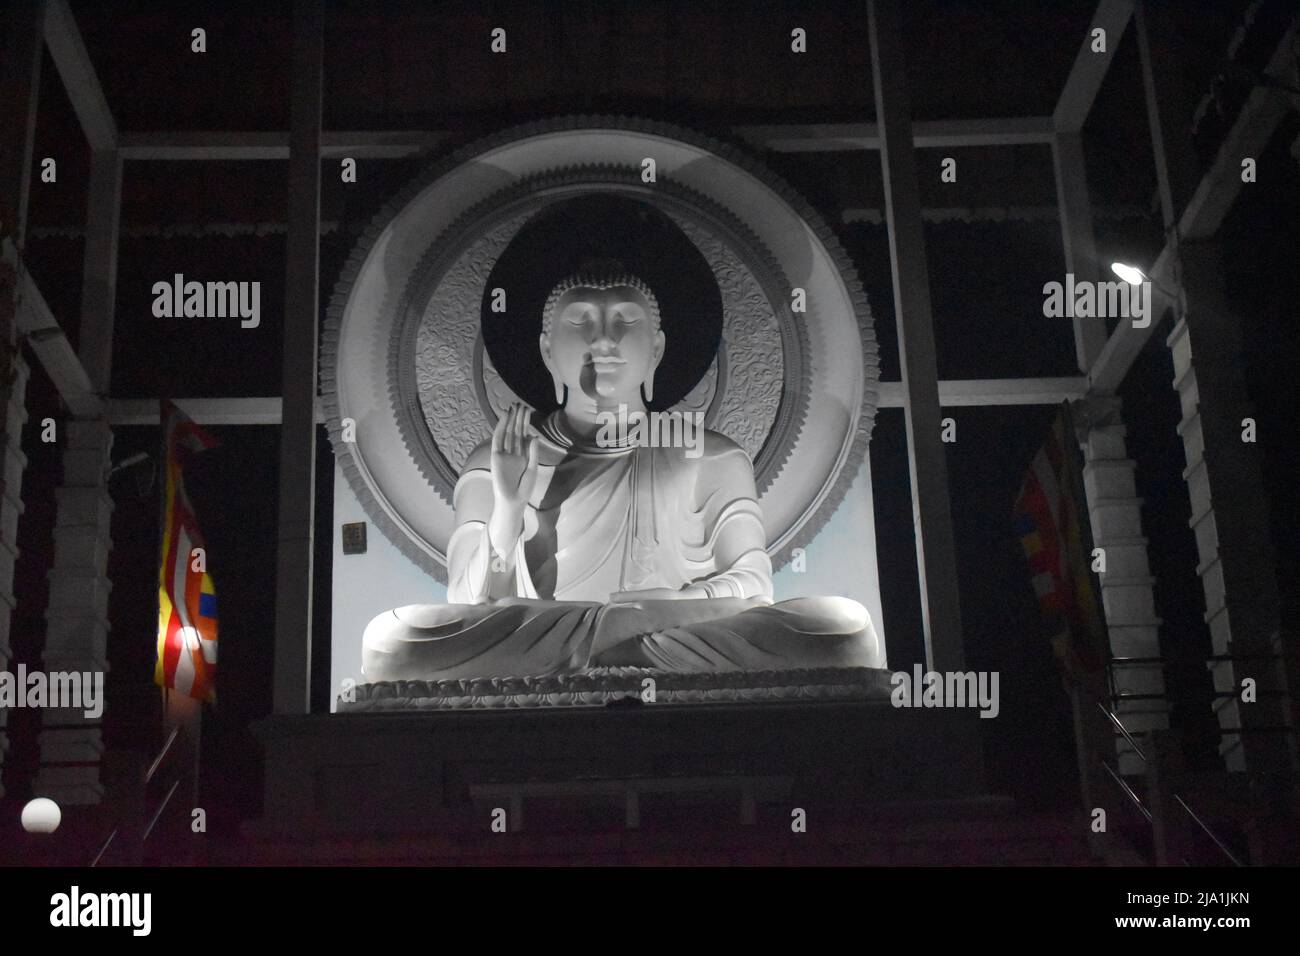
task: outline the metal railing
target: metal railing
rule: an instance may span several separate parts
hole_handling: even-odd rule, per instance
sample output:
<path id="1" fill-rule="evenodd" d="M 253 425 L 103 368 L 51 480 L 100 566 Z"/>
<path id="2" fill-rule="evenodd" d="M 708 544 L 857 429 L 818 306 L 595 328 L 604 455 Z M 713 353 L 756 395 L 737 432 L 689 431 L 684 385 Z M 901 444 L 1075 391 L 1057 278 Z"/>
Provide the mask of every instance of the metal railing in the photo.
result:
<path id="1" fill-rule="evenodd" d="M 176 761 L 185 759 L 180 744 L 184 735 L 181 727 L 175 726 L 169 731 L 157 753 L 145 768 L 142 762 L 118 782 L 111 802 L 117 805 L 115 813 L 116 824 L 102 844 L 89 865 L 95 867 L 106 860 L 111 863 L 140 863 L 150 841 L 181 786 L 184 774 L 176 768 Z M 150 790 L 163 791 L 161 797 L 150 797 Z"/>
<path id="2" fill-rule="evenodd" d="M 1191 807 L 1177 791 L 1169 791 L 1170 799 L 1179 806 L 1232 864 L 1239 867 L 1244 865 L 1219 836 Z M 1151 809 L 1145 805 L 1141 798 L 1114 768 L 1106 761 L 1102 759 L 1101 764 L 1112 780 L 1130 800 L 1154 830 L 1157 822 Z M 1143 764 L 1149 766 L 1151 760 L 1116 714 L 1097 700 L 1096 705 L 1125 739 Z"/>

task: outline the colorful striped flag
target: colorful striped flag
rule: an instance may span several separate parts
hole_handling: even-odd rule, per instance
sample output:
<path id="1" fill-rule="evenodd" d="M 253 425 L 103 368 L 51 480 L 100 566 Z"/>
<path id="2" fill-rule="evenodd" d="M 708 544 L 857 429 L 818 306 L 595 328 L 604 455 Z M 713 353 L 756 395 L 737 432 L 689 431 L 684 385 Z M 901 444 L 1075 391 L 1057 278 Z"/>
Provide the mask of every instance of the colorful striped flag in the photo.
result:
<path id="1" fill-rule="evenodd" d="M 1069 674 L 1097 672 L 1108 660 L 1108 646 L 1103 615 L 1091 572 L 1093 549 L 1070 404 L 1063 404 L 1043 447 L 1036 453 L 1018 494 L 1014 509 L 1016 529 L 1033 575 L 1033 583 L 1047 635 L 1059 662 Z"/>
<path id="2" fill-rule="evenodd" d="M 162 415 L 165 476 L 162 485 L 162 542 L 159 578 L 159 619 L 154 679 L 157 684 L 198 700 L 214 701 L 218 626 L 215 588 L 206 567 L 207 550 L 184 486 L 184 469 L 194 455 L 214 446 L 217 442 L 168 401 L 162 401 Z"/>

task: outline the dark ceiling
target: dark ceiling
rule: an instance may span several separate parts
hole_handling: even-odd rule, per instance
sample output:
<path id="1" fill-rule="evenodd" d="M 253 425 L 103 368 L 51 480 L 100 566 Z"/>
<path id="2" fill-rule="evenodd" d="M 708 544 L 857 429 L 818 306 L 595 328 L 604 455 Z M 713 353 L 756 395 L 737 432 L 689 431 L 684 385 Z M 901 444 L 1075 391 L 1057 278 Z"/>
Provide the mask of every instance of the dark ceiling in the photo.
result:
<path id="1" fill-rule="evenodd" d="M 694 119 L 724 111 L 730 122 L 806 122 L 874 119 L 865 2 L 682 2 L 675 0 L 378 3 L 369 0 L 326 4 L 326 128 L 414 128 L 458 125 L 470 116 L 616 107 L 679 111 Z M 290 4 L 285 0 L 250 3 L 73 0 L 72 7 L 121 128 L 128 130 L 183 129 L 285 129 Z M 922 120 L 1047 115 L 1052 111 L 1096 9 L 1094 0 L 955 2 L 947 0 L 910 0 L 901 10 L 914 114 Z M 1180 48 L 1178 63 L 1192 86 L 1204 87 L 1224 56 L 1226 44 L 1251 3 L 1245 0 L 1190 4 L 1155 0 L 1150 16 L 1175 20 Z M 488 35 L 498 25 L 507 31 L 508 55 L 492 55 Z M 803 57 L 790 55 L 790 30 L 806 29 L 809 49 Z M 190 31 L 199 26 L 207 31 L 207 53 L 190 52 Z"/>
<path id="2" fill-rule="evenodd" d="M 871 120 L 873 114 L 865 3 L 581 2 L 546 0 L 533 3 L 328 3 L 326 29 L 327 129 L 450 126 L 486 112 L 519 113 L 617 106 L 680 110 L 697 117 L 724 110 L 732 122 Z M 123 129 L 283 129 L 287 124 L 288 3 L 180 3 L 132 2 L 72 4 L 112 105 Z M 1088 0 L 1049 3 L 907 3 L 903 12 L 916 116 L 923 119 L 1050 114 L 1096 5 Z M 508 55 L 491 54 L 488 33 L 498 25 L 507 31 Z M 790 31 L 797 26 L 807 30 L 808 54 L 791 56 Z M 190 30 L 207 30 L 208 53 L 190 53 Z"/>
<path id="3" fill-rule="evenodd" d="M 745 124 L 874 121 L 874 109 L 865 2 L 850 2 L 557 2 L 368 2 L 327 2 L 325 129 L 443 129 L 484 132 L 525 119 L 575 112 L 623 112 L 715 131 Z M 73 0 L 72 7 L 120 130 L 131 132 L 171 130 L 286 130 L 291 4 L 286 0 L 252 3 Z M 962 2 L 923 0 L 901 4 L 912 108 L 916 120 L 1049 116 L 1053 111 L 1095 11 L 1095 0 Z M 1188 128 L 1226 58 L 1235 31 L 1249 13 L 1256 22 L 1238 59 L 1262 61 L 1278 34 L 1266 21 L 1286 18 L 1285 3 L 1229 0 L 1192 4 L 1156 0 L 1148 4 L 1157 69 L 1175 73 L 1187 94 L 1174 121 Z M 1143 204 L 1153 193 L 1147 129 L 1134 30 L 1127 29 L 1086 129 L 1097 204 Z M 1018 183 L 1052 196 L 1051 180 L 1020 168 L 1010 155 L 984 152 L 987 167 L 969 181 L 988 184 L 990 193 L 968 204 L 988 204 Z M 51 67 L 41 115 L 41 136 L 52 149 L 85 144 Z M 65 209 L 47 206 L 45 223 L 77 223 L 84 205 L 74 201 Z M 489 32 L 498 25 L 507 30 L 508 55 L 489 52 Z M 1222 132 L 1212 121 L 1203 123 L 1207 162 Z M 790 30 L 807 30 L 808 53 L 790 53 Z M 191 30 L 202 27 L 207 33 L 207 53 L 191 53 Z M 223 190 L 222 200 L 239 204 L 240 196 Z"/>

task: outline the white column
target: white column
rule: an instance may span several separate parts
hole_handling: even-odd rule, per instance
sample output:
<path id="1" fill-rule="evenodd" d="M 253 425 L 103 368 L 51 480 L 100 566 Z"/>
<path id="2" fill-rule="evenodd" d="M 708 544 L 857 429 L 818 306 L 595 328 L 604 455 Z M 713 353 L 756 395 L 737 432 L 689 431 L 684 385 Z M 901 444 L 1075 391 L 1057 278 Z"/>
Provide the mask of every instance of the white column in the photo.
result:
<path id="1" fill-rule="evenodd" d="M 16 334 L 21 288 L 21 258 L 24 241 L 43 43 L 44 4 L 39 2 L 13 2 L 0 9 L 0 114 L 5 120 L 0 139 L 0 430 L 0 564 L 0 670 L 6 669 L 13 655 L 9 640 L 12 612 L 16 603 L 13 587 L 13 572 L 17 554 L 17 521 L 23 510 L 20 485 L 27 460 L 21 449 L 22 427 L 26 420 L 25 391 L 29 371 L 18 350 Z M 0 770 L 8 748 L 7 711 L 0 708 Z M 4 795 L 3 780 L 0 776 L 0 796 Z"/>
<path id="2" fill-rule="evenodd" d="M 1233 696 L 1216 699 L 1214 706 L 1223 735 L 1220 748 L 1227 770 L 1294 778 L 1296 756 L 1280 630 L 1280 609 L 1265 493 L 1257 445 L 1243 440 L 1244 420 L 1254 417 L 1247 395 L 1240 323 L 1225 297 L 1220 253 L 1212 240 L 1182 243 L 1181 248 L 1187 309 L 1166 341 L 1173 354 L 1175 386 L 1183 414 L 1178 429 L 1184 443 L 1191 510 L 1190 526 L 1194 530 L 1214 656 L 1228 658 L 1210 662 L 1216 691 Z M 1242 684 L 1248 678 L 1256 682 L 1256 703 L 1241 700 Z M 1273 436 L 1273 440 L 1291 440 L 1289 436 Z"/>
<path id="3" fill-rule="evenodd" d="M 113 506 L 107 485 L 113 436 L 106 416 L 93 419 L 71 419 L 63 424 L 58 443 L 63 450 L 63 483 L 57 494 L 54 565 L 51 570 L 44 663 L 46 671 L 75 671 L 85 674 L 107 673 L 108 598 L 111 587 L 107 572 Z M 122 166 L 118 151 L 111 149 L 92 153 L 88 201 L 79 358 L 97 395 L 105 396 L 109 393 L 117 266 L 117 250 Z M 90 720 L 81 710 L 44 712 L 39 740 L 41 765 L 35 782 L 36 792 L 66 804 L 97 804 L 103 793 L 100 777 L 102 715 Z"/>
<path id="4" fill-rule="evenodd" d="M 1119 418 L 1119 399 L 1089 399 L 1093 407 L 1109 404 L 1112 412 L 1088 430 L 1081 443 L 1084 457 L 1083 477 L 1094 546 L 1105 551 L 1106 570 L 1099 577 L 1111 655 L 1116 658 L 1140 658 L 1146 662 L 1125 663 L 1121 660 L 1111 665 L 1111 683 L 1117 698 L 1109 706 L 1133 735 L 1168 727 L 1168 712 L 1159 639 L 1160 618 L 1156 615 L 1153 589 L 1155 580 L 1149 571 L 1148 540 L 1143 534 L 1141 515 L 1143 500 L 1136 494 L 1134 461 L 1126 456 L 1126 430 Z M 1141 773 L 1144 765 L 1123 736 L 1115 737 L 1121 773 Z M 1125 695 L 1141 695 L 1141 699 L 1124 699 Z"/>
<path id="5" fill-rule="evenodd" d="M 0 671 L 6 670 L 13 656 L 9 640 L 13 612 L 17 603 L 13 588 L 14 569 L 19 553 L 17 546 L 18 520 L 24 509 L 21 497 L 21 483 L 27 459 L 20 446 L 23 426 L 27 419 L 24 399 L 29 370 L 21 356 L 15 355 L 3 415 L 3 471 L 0 480 Z M 0 708 L 0 768 L 9 746 L 7 731 L 8 708 Z M 4 795 L 3 779 L 0 777 L 0 798 Z"/>
<path id="6" fill-rule="evenodd" d="M 64 483 L 56 492 L 55 559 L 49 578 L 46 643 L 42 661 L 47 672 L 107 673 L 108 600 L 111 586 L 106 573 L 110 546 L 109 531 L 113 505 L 105 485 L 113 437 L 106 421 L 69 421 L 62 425 Z M 39 738 L 41 764 L 34 785 L 34 792 L 63 804 L 91 804 L 99 801 L 105 791 L 98 778 L 102 752 L 101 719 L 89 719 L 81 709 L 44 710 Z"/>
<path id="7" fill-rule="evenodd" d="M 1147 538 L 1143 535 L 1141 517 L 1142 499 L 1136 495 L 1135 462 L 1128 456 L 1119 398 L 1107 392 L 1088 395 L 1086 431 L 1079 438 L 1084 460 L 1083 477 L 1094 546 L 1105 550 L 1107 570 L 1099 576 L 1111 656 L 1150 659 L 1150 663 L 1112 664 L 1113 685 L 1117 694 L 1158 695 L 1159 699 L 1105 701 L 1133 734 L 1169 727 L 1159 640 L 1160 619 L 1156 616 Z M 1082 141 L 1078 132 L 1058 132 L 1053 147 L 1066 270 L 1079 281 L 1099 281 L 1103 271 L 1096 250 Z M 1101 353 L 1107 339 L 1104 319 L 1073 319 L 1077 364 L 1085 373 Z M 1144 764 L 1121 735 L 1114 735 L 1121 773 L 1141 774 Z M 1098 728 L 1099 733 L 1114 734 L 1111 727 Z M 1098 715 L 1081 715 L 1093 722 Z"/>

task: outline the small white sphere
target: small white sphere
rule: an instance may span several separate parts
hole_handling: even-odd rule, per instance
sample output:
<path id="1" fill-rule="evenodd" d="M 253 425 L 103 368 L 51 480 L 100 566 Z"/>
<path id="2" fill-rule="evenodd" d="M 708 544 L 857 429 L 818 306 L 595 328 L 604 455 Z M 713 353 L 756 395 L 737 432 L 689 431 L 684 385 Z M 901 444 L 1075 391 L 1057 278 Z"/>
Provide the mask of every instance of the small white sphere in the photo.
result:
<path id="1" fill-rule="evenodd" d="M 24 830 L 30 833 L 53 833 L 61 823 L 61 812 L 59 806 L 51 799 L 40 797 L 29 801 L 22 810 L 21 821 Z"/>

